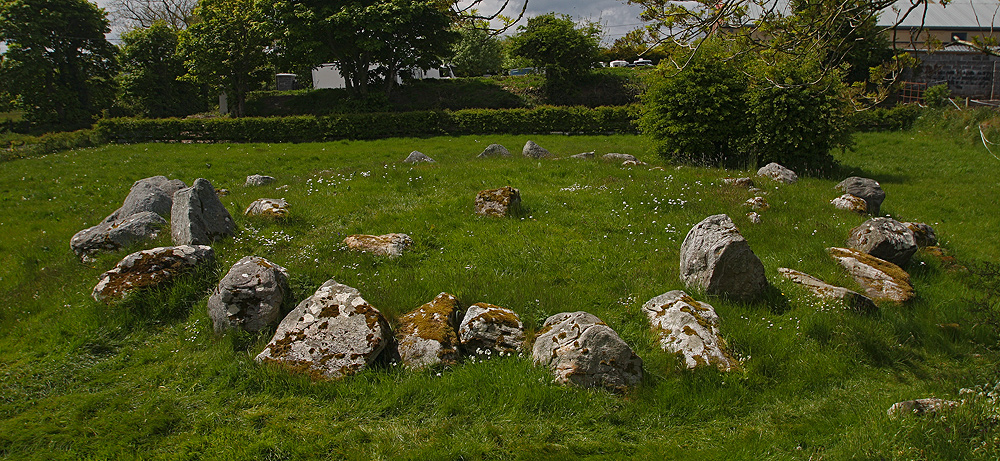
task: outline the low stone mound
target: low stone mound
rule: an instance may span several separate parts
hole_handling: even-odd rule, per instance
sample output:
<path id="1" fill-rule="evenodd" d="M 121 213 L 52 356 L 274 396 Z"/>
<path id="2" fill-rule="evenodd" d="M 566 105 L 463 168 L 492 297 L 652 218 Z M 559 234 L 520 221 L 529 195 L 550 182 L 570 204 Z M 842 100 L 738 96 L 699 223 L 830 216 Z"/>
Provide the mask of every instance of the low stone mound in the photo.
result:
<path id="1" fill-rule="evenodd" d="M 598 387 L 617 392 L 623 392 L 639 383 L 642 376 L 642 361 L 614 331 L 597 317 L 585 312 L 559 313 L 548 318 L 535 341 L 532 352 L 534 365 L 547 366 L 559 383 L 589 388 Z"/>
<path id="2" fill-rule="evenodd" d="M 706 303 L 698 302 L 683 291 L 675 290 L 658 296 L 646 302 L 642 309 L 649 319 L 652 329 L 658 334 L 660 346 L 664 351 L 680 355 L 688 369 L 706 366 L 714 366 L 723 371 L 727 371 L 739 367 L 739 363 L 725 350 L 725 342 L 721 337 L 719 331 L 720 320 L 713 307 Z"/>
<path id="3" fill-rule="evenodd" d="M 835 208 L 855 212 L 861 214 L 866 214 L 868 211 L 868 204 L 864 199 L 848 194 L 844 194 L 839 197 L 834 199 L 830 202 Z"/>
<path id="4" fill-rule="evenodd" d="M 900 417 L 913 415 L 918 416 L 936 413 L 956 408 L 960 405 L 960 402 L 934 398 L 919 399 L 899 402 L 892 405 L 887 411 L 888 416 L 893 417 Z"/>
<path id="5" fill-rule="evenodd" d="M 872 313 L 877 311 L 877 307 L 871 299 L 854 291 L 829 284 L 813 276 L 788 268 L 779 268 L 778 272 L 787 279 L 806 288 L 815 296 L 821 299 L 827 299 L 840 301 L 853 310 L 863 313 Z"/>
<path id="6" fill-rule="evenodd" d="M 391 258 L 402 256 L 403 252 L 413 245 L 413 241 L 407 234 L 399 233 L 393 233 L 381 235 L 366 235 L 360 234 L 348 236 L 343 242 L 351 250 L 370 253 L 381 256 L 387 256 Z"/>
<path id="7" fill-rule="evenodd" d="M 490 144 L 477 157 L 478 158 L 510 157 L 511 155 L 508 149 L 502 145 L 496 144 Z"/>
<path id="8" fill-rule="evenodd" d="M 762 220 L 761 215 L 755 212 L 749 212 L 746 216 L 749 221 L 750 222 L 754 224 L 758 224 L 762 223 Z"/>
<path id="9" fill-rule="evenodd" d="M 777 163 L 772 162 L 762 167 L 757 171 L 757 175 L 761 177 L 766 177 L 785 184 L 793 184 L 797 182 L 798 178 L 795 172 Z"/>
<path id="10" fill-rule="evenodd" d="M 914 296 L 914 292 L 909 275 L 898 266 L 865 253 L 853 249 L 837 248 L 827 248 L 828 253 L 840 264 L 844 267 L 856 282 L 864 289 L 867 296 L 874 300 L 885 300 L 900 303 L 906 302 Z"/>
<path id="11" fill-rule="evenodd" d="M 912 256 L 918 249 L 913 233 L 903 224 L 891 218 L 878 217 L 870 219 L 851 230 L 850 236 L 847 242 L 848 246 L 899 266 L 904 266 L 908 264 Z"/>
<path id="12" fill-rule="evenodd" d="M 509 215 L 521 205 L 521 197 L 518 189 L 513 188 L 509 186 L 497 189 L 485 190 L 478 193 L 475 202 L 475 214 L 483 216 L 490 216 L 505 217 Z"/>
<path id="13" fill-rule="evenodd" d="M 283 199 L 278 199 L 262 198 L 251 203 L 244 212 L 244 215 L 249 216 L 276 219 L 282 219 L 287 218 L 289 210 L 289 204 Z"/>
<path id="14" fill-rule="evenodd" d="M 769 209 L 769 204 L 765 198 L 761 196 L 756 196 L 747 200 L 744 205 L 749 207 L 754 210 L 763 211 Z"/>
<path id="15" fill-rule="evenodd" d="M 188 245 L 192 244 L 205 245 L 209 244 L 216 240 L 234 235 L 235 225 L 231 216 L 219 199 L 212 184 L 206 179 L 198 178 L 192 187 L 181 189 L 174 194 L 173 205 L 171 211 L 171 236 L 175 245 Z"/>
<path id="16" fill-rule="evenodd" d="M 721 181 L 721 185 L 733 186 L 738 188 L 749 189 L 757 187 L 752 178 L 746 177 L 741 177 L 739 178 L 723 178 Z"/>
<path id="17" fill-rule="evenodd" d="M 412 151 L 403 161 L 404 163 L 413 164 L 424 162 L 435 162 L 435 160 L 424 154 L 418 151 Z"/>
<path id="18" fill-rule="evenodd" d="M 867 213 L 877 216 L 880 212 L 880 207 L 884 200 L 886 195 L 878 182 L 872 179 L 857 177 L 849 177 L 836 185 L 835 189 L 844 193 L 863 199 L 867 205 Z"/>
<path id="19" fill-rule="evenodd" d="M 918 222 L 907 222 L 901 223 L 912 232 L 918 249 L 921 248 L 936 246 L 938 245 L 938 240 L 934 230 L 929 224 Z"/>
<path id="20" fill-rule="evenodd" d="M 586 152 L 577 154 L 571 156 L 571 158 L 580 159 L 594 159 L 595 157 L 595 152 Z"/>
<path id="21" fill-rule="evenodd" d="M 537 159 L 551 157 L 552 155 L 550 152 L 532 141 L 528 140 L 522 150 L 522 156 Z"/>
<path id="22" fill-rule="evenodd" d="M 100 302 L 110 303 L 123 298 L 130 293 L 152 287 L 166 285 L 179 276 L 189 272 L 201 265 L 214 262 L 215 254 L 211 247 L 200 245 L 183 245 L 170 247 L 160 247 L 136 252 L 126 256 L 113 268 L 102 275 L 92 294 L 93 298 Z"/>
<path id="23" fill-rule="evenodd" d="M 261 257 L 249 256 L 243 258 L 233 265 L 226 275 L 222 279 L 207 301 L 207 310 L 216 332 L 232 329 L 240 329 L 251 332 L 262 330 L 278 320 L 281 308 L 287 298 L 291 293 L 288 282 L 288 270 Z"/>
<path id="24" fill-rule="evenodd" d="M 303 301 L 280 322 L 272 339 L 265 348 L 256 358 L 258 362 L 279 364 L 294 372 L 305 373 L 315 378 L 335 379 L 354 374 L 376 362 L 394 342 L 393 335 L 388 323 L 379 311 L 367 303 L 354 288 L 328 280 L 313 295 Z"/>
<path id="25" fill-rule="evenodd" d="M 601 159 L 605 161 L 625 162 L 628 161 L 637 162 L 638 164 L 638 159 L 634 156 L 630 154 L 613 153 L 609 153 L 602 156 Z"/>
<path id="26" fill-rule="evenodd" d="M 687 288 L 713 295 L 725 295 L 740 299 L 753 299 L 762 294 L 768 285 L 763 265 L 728 216 L 722 214 L 707 217 L 691 229 L 681 244 L 680 255 L 680 278 Z"/>
<path id="27" fill-rule="evenodd" d="M 245 183 L 245 187 L 256 187 L 268 185 L 272 183 L 276 180 L 274 177 L 263 175 L 257 174 L 247 176 Z"/>
<path id="28" fill-rule="evenodd" d="M 512 310 L 486 303 L 477 303 L 469 307 L 464 316 L 459 328 L 459 338 L 465 354 L 477 356 L 519 352 L 523 346 L 525 338 L 523 325 L 518 315 Z"/>
<path id="29" fill-rule="evenodd" d="M 150 211 L 145 211 L 133 214 L 114 222 L 104 222 L 79 232 L 71 238 L 70 245 L 75 254 L 83 260 L 96 253 L 116 251 L 133 243 L 156 238 L 161 230 L 167 226 L 167 222 L 157 213 Z"/>
<path id="30" fill-rule="evenodd" d="M 416 370 L 439 365 L 455 365 L 460 359 L 457 326 L 461 305 L 453 295 L 446 293 L 441 293 L 431 301 L 399 318 L 398 347 L 400 356 L 404 365 L 408 368 Z"/>

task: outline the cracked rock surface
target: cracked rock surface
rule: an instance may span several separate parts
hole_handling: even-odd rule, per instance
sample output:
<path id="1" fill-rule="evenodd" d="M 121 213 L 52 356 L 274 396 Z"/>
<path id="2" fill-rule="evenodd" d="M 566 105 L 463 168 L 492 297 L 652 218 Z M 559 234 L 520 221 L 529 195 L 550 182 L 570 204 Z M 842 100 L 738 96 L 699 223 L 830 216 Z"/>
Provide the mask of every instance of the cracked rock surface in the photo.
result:
<path id="1" fill-rule="evenodd" d="M 740 365 L 725 349 L 725 341 L 721 338 L 719 330 L 720 320 L 713 307 L 709 304 L 697 301 L 681 290 L 674 290 L 658 296 L 646 302 L 642 309 L 649 319 L 652 329 L 658 334 L 660 347 L 665 351 L 680 355 L 688 369 L 706 366 L 714 366 L 723 371 L 728 371 Z"/>
<path id="2" fill-rule="evenodd" d="M 559 383 L 575 385 L 586 388 L 599 387 L 618 392 L 623 392 L 639 383 L 642 376 L 642 361 L 619 336 L 616 332 L 594 315 L 584 312 L 559 313 L 548 318 L 534 343 L 532 354 L 535 365 L 547 366 Z"/>
<path id="3" fill-rule="evenodd" d="M 133 253 L 125 257 L 113 268 L 102 275 L 92 294 L 95 300 L 109 303 L 122 298 L 134 291 L 168 283 L 178 276 L 188 272 L 200 265 L 214 262 L 215 254 L 211 247 L 200 245 L 183 245 L 170 247 L 160 247 Z"/>

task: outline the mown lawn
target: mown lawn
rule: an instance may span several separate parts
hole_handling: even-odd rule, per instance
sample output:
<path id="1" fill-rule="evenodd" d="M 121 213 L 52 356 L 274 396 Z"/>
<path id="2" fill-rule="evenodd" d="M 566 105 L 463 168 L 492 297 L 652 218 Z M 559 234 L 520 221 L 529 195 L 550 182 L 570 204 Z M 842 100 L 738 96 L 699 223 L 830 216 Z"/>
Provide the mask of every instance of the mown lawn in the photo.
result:
<path id="1" fill-rule="evenodd" d="M 984 395 L 998 383 L 997 306 L 976 283 L 1000 280 L 987 263 L 1000 263 L 998 202 L 1000 164 L 974 143 L 936 131 L 858 135 L 855 150 L 837 154 L 845 173 L 874 177 L 888 193 L 882 211 L 898 219 L 928 222 L 966 271 L 920 252 L 909 267 L 919 297 L 904 306 L 883 304 L 878 315 L 864 317 L 813 299 L 777 276 L 777 267 L 789 267 L 857 289 L 823 249 L 842 243 L 863 218 L 829 206 L 838 179 L 804 178 L 790 187 L 761 180 L 771 207 L 757 226 L 746 219 L 748 191 L 719 186 L 720 178 L 750 173 L 674 166 L 649 157 L 641 137 L 489 136 L 304 144 L 152 144 L 102 147 L 0 163 L 0 438 L 0 456 L 12 459 L 574 459 L 583 457 L 677 459 L 998 459 L 1000 448 L 996 403 Z M 626 395 L 558 386 L 526 356 L 498 358 L 432 371 L 370 370 L 338 382 L 317 382 L 253 362 L 271 335 L 214 334 L 204 307 L 208 293 L 233 262 L 253 253 L 289 268 L 296 299 L 303 299 L 330 277 L 359 289 L 366 300 L 392 319 L 446 291 L 467 304 L 487 302 L 516 310 L 532 332 L 557 312 L 587 310 L 611 325 L 644 360 L 646 374 L 641 386 Z M 133 181 L 154 174 L 191 182 L 200 176 L 231 192 L 222 199 L 240 226 L 237 237 L 214 244 L 221 263 L 209 273 L 111 307 L 89 298 L 98 276 L 136 247 L 80 264 L 69 249 L 69 237 L 117 209 Z M 678 360 L 660 351 L 639 307 L 652 296 L 683 287 L 678 278 L 678 248 L 691 225 L 717 212 L 730 214 L 764 264 L 776 294 L 750 305 L 709 298 L 722 320 L 722 334 L 745 367 L 732 373 L 681 370 Z M 587 151 L 632 153 L 651 165 L 627 168 L 598 161 L 473 158 L 490 142 L 500 142 L 516 153 L 529 138 L 561 157 Z M 392 261 L 345 251 L 341 242 L 348 234 L 405 232 L 415 240 L 414 250 Z M 527 210 L 518 218 L 488 219 L 473 215 L 476 192 L 507 185 L 519 188 Z M 968 400 L 962 408 L 939 417 L 890 419 L 885 411 L 893 402 L 930 396 Z M 293 205 L 291 218 L 279 223 L 244 218 L 240 212 L 261 197 L 284 198 Z M 256 173 L 276 176 L 277 183 L 261 188 L 243 188 L 245 176 Z M 438 161 L 413 167 L 400 163 L 414 149 Z M 170 244 L 167 235 L 147 246 Z"/>

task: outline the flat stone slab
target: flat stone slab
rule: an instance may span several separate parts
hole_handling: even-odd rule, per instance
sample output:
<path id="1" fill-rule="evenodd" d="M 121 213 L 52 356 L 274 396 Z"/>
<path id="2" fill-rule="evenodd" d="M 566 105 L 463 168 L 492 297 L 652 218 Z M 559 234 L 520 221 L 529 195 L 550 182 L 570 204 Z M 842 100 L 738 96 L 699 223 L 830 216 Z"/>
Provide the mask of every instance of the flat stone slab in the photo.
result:
<path id="1" fill-rule="evenodd" d="M 864 313 L 872 313 L 877 311 L 877 307 L 871 299 L 854 291 L 829 284 L 817 278 L 801 272 L 788 268 L 779 268 L 778 273 L 789 280 L 804 287 L 817 297 L 823 299 L 836 300 L 840 301 L 853 310 Z"/>
<path id="2" fill-rule="evenodd" d="M 398 343 L 399 353 L 403 363 L 408 368 L 416 370 L 439 365 L 456 365 L 460 359 L 457 325 L 460 314 L 461 306 L 457 298 L 447 293 L 441 293 L 431 301 L 399 318 Z"/>
<path id="3" fill-rule="evenodd" d="M 637 162 L 638 164 L 638 159 L 634 156 L 630 154 L 613 153 L 609 153 L 602 156 L 601 159 L 605 161 L 625 162 L 628 161 Z"/>
<path id="4" fill-rule="evenodd" d="M 468 308 L 459 326 L 459 338 L 465 354 L 475 356 L 507 354 L 517 353 L 522 349 L 525 338 L 524 328 L 520 318 L 515 312 L 509 309 L 485 303 L 476 303 Z"/>
<path id="5" fill-rule="evenodd" d="M 649 319 L 652 329 L 658 334 L 660 347 L 665 351 L 679 355 L 688 369 L 706 366 L 713 366 L 723 371 L 727 371 L 739 367 L 739 362 L 725 350 L 725 342 L 721 337 L 719 331 L 720 320 L 713 307 L 709 304 L 697 301 L 681 290 L 674 290 L 658 296 L 646 302 L 642 309 Z"/>
<path id="6" fill-rule="evenodd" d="M 362 298 L 358 290 L 329 279 L 313 295 L 304 300 L 281 321 L 272 339 L 265 348 L 256 358 L 258 362 L 279 364 L 294 372 L 304 373 L 318 379 L 337 379 L 354 374 L 376 362 L 394 340 L 389 324 L 381 313 Z"/>
<path id="7" fill-rule="evenodd" d="M 261 198 L 251 203 L 244 212 L 244 215 L 249 216 L 276 219 L 282 219 L 287 218 L 289 210 L 289 204 L 283 199 L 277 199 Z"/>
<path id="8" fill-rule="evenodd" d="M 746 177 L 741 177 L 737 178 L 723 178 L 721 181 L 721 185 L 726 185 L 733 186 L 738 188 L 749 189 L 756 187 L 756 186 L 752 178 Z"/>
<path id="9" fill-rule="evenodd" d="M 762 294 L 768 285 L 763 265 L 729 217 L 722 214 L 707 217 L 692 228 L 682 242 L 680 252 L 680 280 L 690 289 L 701 291 L 710 295 L 724 295 L 742 299 L 753 299 Z"/>
<path id="10" fill-rule="evenodd" d="M 839 248 L 827 248 L 828 253 L 840 264 L 845 268 L 852 277 L 864 289 L 867 296 L 876 301 L 883 300 L 902 303 L 912 298 L 915 294 L 911 284 L 909 275 L 898 266 L 870 255 L 853 249 Z"/>
<path id="11" fill-rule="evenodd" d="M 278 321 L 281 309 L 286 299 L 291 293 L 288 282 L 288 270 L 262 257 L 248 256 L 239 260 L 222 279 L 207 301 L 207 310 L 216 332 L 232 329 L 240 329 L 251 332 L 262 330 Z"/>
<path id="12" fill-rule="evenodd" d="M 888 416 L 893 417 L 900 417 L 914 415 L 918 416 L 928 414 L 932 414 L 956 408 L 960 405 L 960 402 L 934 398 L 919 399 L 899 402 L 892 405 L 887 411 Z"/>
<path id="13" fill-rule="evenodd" d="M 621 393 L 637 385 L 642 378 L 642 361 L 614 331 L 597 317 L 585 312 L 573 312 L 553 315 L 547 319 L 535 340 L 532 352 L 534 364 L 548 367 L 557 382 L 588 388 L 598 387 Z"/>
<path id="14" fill-rule="evenodd" d="M 586 152 L 577 154 L 569 156 L 572 158 L 579 159 L 594 159 L 595 157 L 595 152 Z"/>
<path id="15" fill-rule="evenodd" d="M 521 204 L 521 197 L 518 189 L 508 186 L 497 189 L 485 190 L 478 193 L 475 202 L 475 214 L 483 216 L 487 216 L 506 217 Z"/>
<path id="16" fill-rule="evenodd" d="M 167 222 L 157 213 L 150 211 L 145 211 L 130 215 L 117 221 L 101 223 L 79 232 L 71 238 L 70 245 L 75 254 L 84 260 L 95 253 L 116 251 L 133 243 L 156 238 L 161 230 L 167 227 Z"/>
<path id="17" fill-rule="evenodd" d="M 181 245 L 183 246 L 161 247 L 136 252 L 126 256 L 113 268 L 102 275 L 92 294 L 93 298 L 100 302 L 110 303 L 123 298 L 130 293 L 140 290 L 170 283 L 178 276 L 188 273 L 200 265 L 214 262 L 215 254 L 211 247 L 200 245 Z"/>
<path id="18" fill-rule="evenodd" d="M 381 256 L 386 256 L 392 258 L 401 256 L 403 252 L 413 245 L 413 240 L 406 234 L 396 233 L 380 235 L 366 235 L 362 234 L 352 235 L 345 238 L 344 243 L 350 250 L 370 253 Z"/>

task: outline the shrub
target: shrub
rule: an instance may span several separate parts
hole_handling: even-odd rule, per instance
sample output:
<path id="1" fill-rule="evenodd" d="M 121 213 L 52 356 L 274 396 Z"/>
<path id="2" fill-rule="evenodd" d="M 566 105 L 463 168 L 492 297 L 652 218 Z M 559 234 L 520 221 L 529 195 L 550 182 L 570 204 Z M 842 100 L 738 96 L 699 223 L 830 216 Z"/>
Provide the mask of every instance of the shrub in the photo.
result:
<path id="1" fill-rule="evenodd" d="M 925 90 L 922 96 L 923 101 L 928 107 L 938 108 L 945 105 L 945 101 L 950 95 L 950 90 L 946 82 L 938 85 L 932 86 Z"/>
<path id="2" fill-rule="evenodd" d="M 920 106 L 913 104 L 906 104 L 888 108 L 877 107 L 868 110 L 852 112 L 848 117 L 848 123 L 854 130 L 867 132 L 874 131 L 896 131 L 909 129 L 922 113 Z"/>
<path id="3" fill-rule="evenodd" d="M 10 133 L 0 136 L 0 140 L 5 146 L 0 153 L 0 161 L 6 161 L 19 158 L 44 155 L 70 149 L 95 146 L 104 143 L 104 138 L 94 130 L 77 130 L 79 131 L 49 133 L 38 136 L 19 135 Z"/>

